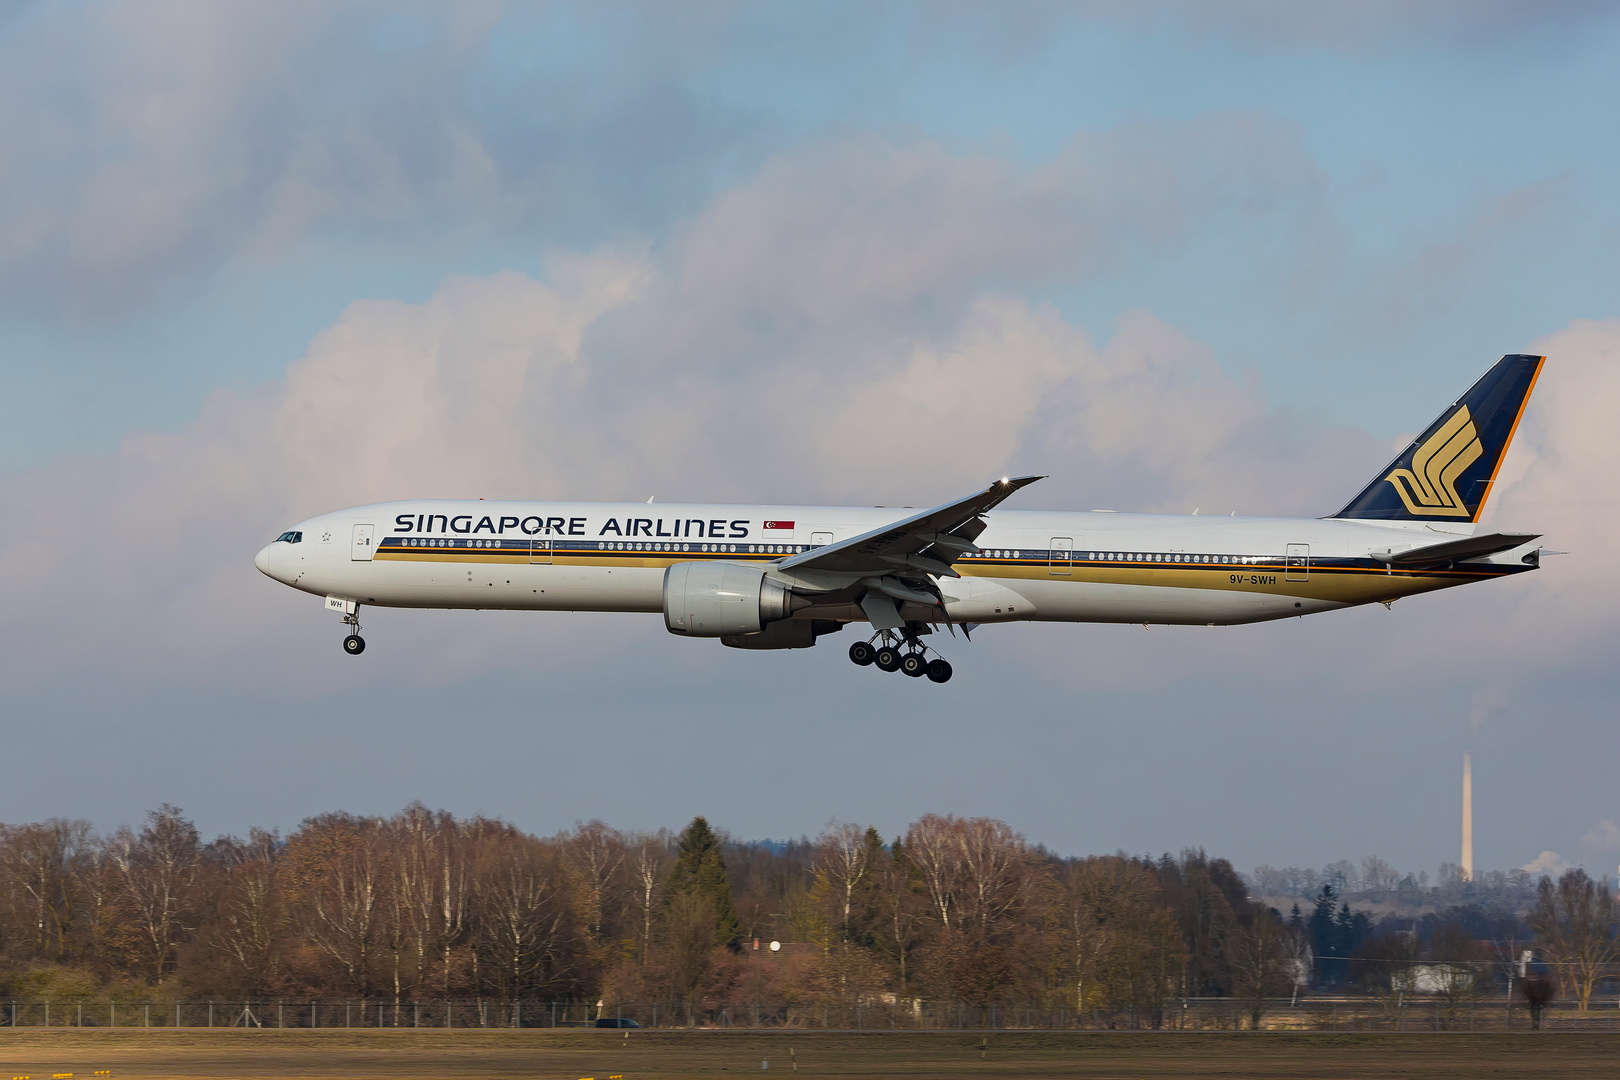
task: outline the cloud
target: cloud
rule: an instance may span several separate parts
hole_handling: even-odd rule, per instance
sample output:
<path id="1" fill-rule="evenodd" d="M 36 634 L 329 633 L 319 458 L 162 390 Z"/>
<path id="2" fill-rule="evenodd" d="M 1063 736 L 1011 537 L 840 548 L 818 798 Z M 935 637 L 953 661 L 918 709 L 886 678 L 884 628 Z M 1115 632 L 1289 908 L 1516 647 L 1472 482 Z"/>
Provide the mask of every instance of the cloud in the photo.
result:
<path id="1" fill-rule="evenodd" d="M 892 144 L 863 137 L 777 158 L 700 213 L 670 242 L 552 253 L 541 277 L 512 272 L 450 279 L 426 302 L 356 301 L 281 378 L 250 395 L 219 393 L 185 431 L 130 435 L 116 452 L 11 477 L 0 490 L 1 681 L 13 687 L 96 666 L 147 677 L 182 670 L 252 686 L 274 679 L 284 634 L 309 619 L 308 604 L 253 572 L 251 552 L 291 522 L 334 508 L 404 496 L 571 498 L 930 504 L 1015 469 L 1055 474 L 1019 501 L 1030 507 L 1304 514 L 1329 512 L 1385 459 L 1374 440 L 1271 408 L 1260 387 L 1228 377 L 1209 350 L 1146 310 L 1123 313 L 1103 339 L 1011 289 L 1020 253 L 1098 271 L 1142 245 L 1173 244 L 1216 218 L 1309 204 L 1314 176 L 1283 130 L 1234 114 L 1127 131 L 1023 173 L 926 143 Z M 1343 624 L 1297 664 L 1359 664 L 1407 680 L 1490 672 L 1505 682 L 1482 707 L 1509 694 L 1520 672 L 1554 670 L 1613 642 L 1616 577 L 1598 559 L 1616 511 L 1602 496 L 1616 437 L 1602 404 L 1617 397 L 1620 321 L 1574 324 L 1543 343 L 1553 359 L 1492 508 L 1505 527 L 1535 526 L 1580 553 L 1525 581 L 1410 603 L 1414 612 L 1371 636 Z M 393 653 L 398 678 L 428 680 L 531 659 L 526 642 L 488 619 L 447 649 Z M 526 623 L 554 643 L 543 663 L 563 663 L 611 622 Z M 1258 655 L 1273 638 L 1240 631 L 1191 652 L 1211 658 Z M 117 536 L 88 564 L 60 536 Z M 1086 676 L 1127 681 L 1140 676 L 1141 658 Z M 1049 217 L 1056 244 L 1036 226 Z"/>
<path id="2" fill-rule="evenodd" d="M 279 12 L 253 4 L 198 9 L 124 4 L 48 12 L 10 27 L 0 44 L 0 139 L 12 150 L 0 179 L 7 196 L 0 208 L 0 283 L 11 302 L 59 301 L 84 309 L 120 302 L 179 269 L 223 258 L 241 239 L 274 186 L 274 162 L 286 156 L 292 137 L 278 116 L 279 84 L 296 56 L 327 24 L 320 6 L 294 3 Z"/>
<path id="3" fill-rule="evenodd" d="M 1277 0 L 1037 0 L 1016 5 L 991 7 L 954 0 L 927 6 L 939 25 L 922 22 L 919 35 L 956 33 L 997 62 L 1010 66 L 1037 54 L 1079 24 L 1100 21 L 1151 30 L 1174 27 L 1202 36 L 1217 35 L 1257 47 L 1361 54 L 1437 44 L 1457 48 L 1481 48 L 1507 43 L 1521 46 L 1536 35 L 1567 42 L 1586 26 L 1612 14 L 1612 7 L 1597 0 L 1574 0 L 1559 5 L 1532 0 L 1435 0 L 1417 5 L 1394 0 L 1319 0 L 1306 4 Z"/>
<path id="4" fill-rule="evenodd" d="M 364 4 L 248 3 L 206 6 L 116 1 L 97 5 L 43 5 L 0 31 L 0 269 L 0 305 L 33 318 L 104 319 L 137 310 L 163 290 L 224 266 L 278 259 L 313 241 L 357 239 L 385 249 L 454 250 L 478 238 L 497 243 L 539 223 L 566 237 L 606 224 L 646 223 L 698 197 L 711 185 L 698 161 L 721 147 L 746 154 L 748 124 L 716 102 L 698 110 L 679 66 L 701 63 L 707 19 L 691 19 L 683 31 L 695 54 L 662 48 L 677 29 L 656 18 L 600 29 L 612 43 L 585 57 L 556 54 L 568 8 L 526 9 L 487 3 L 377 10 Z M 531 66 L 502 59 L 501 45 L 527 41 L 550 62 Z"/>
<path id="5" fill-rule="evenodd" d="M 1473 693 L 1469 721 L 1470 732 L 1475 735 L 1479 734 L 1490 717 L 1507 708 L 1511 699 L 1509 681 L 1501 676 L 1487 681 Z"/>
<path id="6" fill-rule="evenodd" d="M 897 144 L 871 135 L 811 145 L 774 157 L 751 182 L 726 192 L 696 221 L 686 245 L 683 298 L 703 316 L 717 308 L 765 312 L 820 323 L 863 317 L 872 311 L 918 304 L 954 305 L 966 291 L 987 284 L 1014 287 L 1111 270 L 1137 255 L 1174 248 L 1217 222 L 1282 214 L 1308 218 L 1317 210 L 1325 182 L 1292 125 L 1266 113 L 1229 110 L 1184 122 L 1135 121 L 1103 134 L 1078 134 L 1050 161 L 1030 170 L 984 154 L 956 156 L 932 141 Z"/>
<path id="7" fill-rule="evenodd" d="M 1538 875 L 1543 874 L 1555 878 L 1567 871 L 1574 868 L 1573 864 L 1555 851 L 1544 850 L 1536 858 L 1519 868 L 1529 873 Z"/>
<path id="8" fill-rule="evenodd" d="M 427 302 L 356 301 L 279 380 L 248 396 L 220 392 L 186 431 L 130 435 L 115 453 L 11 477 L 1 494 L 0 581 L 6 590 L 4 680 L 30 681 L 86 663 L 150 672 L 193 666 L 252 681 L 263 666 L 247 657 L 278 634 L 282 597 L 266 606 L 250 553 L 290 521 L 340 506 L 412 496 L 925 502 L 947 498 L 1015 467 L 1065 466 L 1035 504 L 1062 505 L 1076 497 L 1141 508 L 1231 505 L 1312 508 L 1354 434 L 1309 431 L 1226 376 L 1207 351 L 1147 312 L 1126 313 L 1103 344 L 1056 313 L 997 286 L 1027 250 L 1032 260 L 1098 270 L 1139 244 L 1167 244 L 1225 213 L 1257 213 L 1312 186 L 1312 173 L 1286 131 L 1241 115 L 1131 130 L 1068 152 L 1054 165 L 1022 173 L 923 143 L 893 145 L 863 137 L 775 160 L 699 214 L 672 244 L 551 253 L 543 279 L 513 272 L 449 279 Z M 141 538 L 106 550 L 90 569 L 53 538 L 63 529 Z M 107 647 L 63 650 L 66 634 Z M 1050 216 L 1057 242 L 1037 226 Z"/>
<path id="9" fill-rule="evenodd" d="M 1199 485 L 1201 475 L 1248 472 L 1244 432 L 1268 422 L 1194 345 L 1145 312 L 1129 316 L 1102 348 L 1048 310 L 994 295 L 972 305 L 954 330 L 937 341 L 872 341 L 865 381 L 854 394 L 836 371 L 779 371 L 763 383 L 676 385 L 671 396 L 637 369 L 656 360 L 593 353 L 591 329 L 607 318 L 636 316 L 658 271 L 643 259 L 608 251 L 575 259 L 544 282 L 514 273 L 451 280 L 425 304 L 359 301 L 276 383 L 253 397 L 219 394 L 186 432 L 132 435 L 112 458 L 75 462 L 21 478 L 7 493 L 7 525 L 0 537 L 0 585 L 7 594 L 5 680 L 26 682 L 87 662 L 150 672 L 201 666 L 249 679 L 283 627 L 278 616 L 261 622 L 267 588 L 250 567 L 251 551 L 288 523 L 331 508 L 410 496 L 580 498 L 640 496 L 768 498 L 835 490 L 863 493 L 865 501 L 945 497 L 1006 471 L 1014 461 L 1063 454 L 1085 467 L 1117 467 L 1164 496 Z M 56 537 L 101 530 L 137 540 L 110 546 L 90 565 Z M 871 465 L 889 441 L 866 434 L 889 430 L 930 449 L 874 474 Z M 810 430 L 783 425 L 783 402 L 817 402 Z M 1308 471 L 1298 464 L 1262 469 L 1296 490 L 1308 486 Z M 1160 422 L 1171 425 L 1190 465 L 1183 474 L 1165 443 Z M 1125 417 L 1151 409 L 1156 423 L 1132 426 Z M 224 629 L 198 612 L 229 612 Z M 61 649 L 71 626 L 80 648 Z"/>
<path id="10" fill-rule="evenodd" d="M 1588 831 L 1582 839 L 1583 847 L 1600 851 L 1608 851 L 1620 849 L 1620 826 L 1613 821 L 1605 819 Z"/>
<path id="11" fill-rule="evenodd" d="M 1549 357 L 1514 445 L 1503 467 L 1483 527 L 1544 532 L 1546 546 L 1569 554 L 1546 558 L 1533 595 L 1522 593 L 1504 617 L 1512 623 L 1521 649 L 1537 651 L 1571 650 L 1571 659 L 1611 647 L 1616 626 L 1614 612 L 1620 599 L 1620 571 L 1606 557 L 1608 540 L 1620 526 L 1620 501 L 1613 494 L 1612 464 L 1620 458 L 1620 430 L 1611 420 L 1613 402 L 1620 400 L 1620 318 L 1581 319 L 1530 344 L 1529 350 Z"/>
<path id="12" fill-rule="evenodd" d="M 1124 5 L 1104 0 L 1092 9 L 1131 18 L 1179 19 L 1195 30 L 1220 33 L 1268 45 L 1356 52 L 1434 42 L 1463 47 L 1523 41 L 1528 35 L 1548 31 L 1566 36 L 1612 13 L 1611 7 L 1596 0 L 1550 5 L 1529 0 L 1436 0 L 1418 5 L 1395 0 L 1327 0 L 1303 5 L 1281 0 L 1219 0 L 1209 3 L 1178 1 Z"/>
<path id="13" fill-rule="evenodd" d="M 1356 318 L 1356 331 L 1396 332 L 1431 322 L 1453 310 L 1467 307 L 1489 292 L 1488 279 L 1491 267 L 1509 264 L 1528 269 L 1559 247 L 1560 239 L 1575 232 L 1584 214 L 1571 192 L 1571 176 L 1564 175 L 1521 185 L 1483 199 L 1465 218 L 1434 236 L 1426 237 L 1374 279 L 1359 287 L 1364 296 L 1346 310 Z"/>

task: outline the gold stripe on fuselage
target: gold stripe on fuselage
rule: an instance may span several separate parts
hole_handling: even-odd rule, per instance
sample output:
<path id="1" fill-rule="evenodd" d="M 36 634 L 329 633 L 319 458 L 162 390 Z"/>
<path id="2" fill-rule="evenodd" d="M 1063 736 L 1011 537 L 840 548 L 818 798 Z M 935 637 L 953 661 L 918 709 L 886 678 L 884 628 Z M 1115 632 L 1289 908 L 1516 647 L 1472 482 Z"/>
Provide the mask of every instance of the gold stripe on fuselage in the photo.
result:
<path id="1" fill-rule="evenodd" d="M 1419 572 L 1370 566 L 1310 567 L 1308 580 L 1289 580 L 1284 566 L 1167 564 L 1151 566 L 1095 566 L 1076 561 L 1066 573 L 1054 574 L 1045 560 L 956 563 L 956 569 L 965 577 L 1037 581 L 1059 584 L 1103 584 L 1224 591 L 1292 596 L 1347 604 L 1370 603 L 1434 590 L 1503 574 L 1489 571 Z M 375 561 L 430 562 L 440 564 L 491 564 L 582 567 L 664 569 L 677 562 L 717 560 L 748 563 L 767 568 L 781 558 L 773 555 L 730 553 L 615 553 L 606 559 L 601 552 L 553 551 L 549 562 L 532 562 L 527 553 L 467 550 L 450 552 L 425 549 L 377 551 Z"/>
<path id="2" fill-rule="evenodd" d="M 1287 580 L 1286 567 L 1249 565 L 1195 566 L 1189 564 L 1144 566 L 1093 566 L 1076 563 L 1069 574 L 1053 574 L 1045 561 L 1020 565 L 982 566 L 956 566 L 966 576 L 1052 582 L 1073 582 L 1224 591 L 1290 596 L 1349 604 L 1374 602 L 1438 589 L 1496 575 L 1486 572 L 1422 572 L 1390 570 L 1380 567 L 1340 567 L 1325 569 L 1312 565 L 1307 580 Z"/>

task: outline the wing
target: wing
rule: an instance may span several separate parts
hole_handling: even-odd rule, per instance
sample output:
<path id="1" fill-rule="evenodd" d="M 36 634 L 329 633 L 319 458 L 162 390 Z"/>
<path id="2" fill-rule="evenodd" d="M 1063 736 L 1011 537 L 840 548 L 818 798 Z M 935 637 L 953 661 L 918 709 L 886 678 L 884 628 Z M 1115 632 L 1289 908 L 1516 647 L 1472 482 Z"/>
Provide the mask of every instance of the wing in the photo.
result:
<path id="1" fill-rule="evenodd" d="M 999 480 L 982 491 L 861 535 L 795 555 L 777 564 L 781 570 L 811 570 L 873 575 L 909 569 L 932 575 L 959 576 L 950 565 L 964 553 L 979 550 L 973 542 L 986 526 L 979 516 L 996 506 L 1018 490 L 1045 477 L 1033 476 Z"/>
<path id="2" fill-rule="evenodd" d="M 987 526 L 980 516 L 1020 489 L 1044 477 L 1030 476 L 999 480 L 982 491 L 872 531 L 784 559 L 773 567 L 773 574 L 786 579 L 805 591 L 834 591 L 859 584 L 898 601 L 934 606 L 942 604 L 932 577 L 960 577 L 951 565 L 964 554 L 979 551 L 974 542 Z M 889 611 L 893 604 L 884 603 L 874 623 L 901 624 Z"/>

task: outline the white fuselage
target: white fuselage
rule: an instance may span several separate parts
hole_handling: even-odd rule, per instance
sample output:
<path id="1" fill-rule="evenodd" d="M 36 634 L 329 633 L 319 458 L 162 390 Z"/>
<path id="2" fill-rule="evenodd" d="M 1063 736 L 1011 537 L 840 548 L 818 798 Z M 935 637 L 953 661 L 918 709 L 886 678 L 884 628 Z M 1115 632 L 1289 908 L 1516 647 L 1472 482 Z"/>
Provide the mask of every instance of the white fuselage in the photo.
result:
<path id="1" fill-rule="evenodd" d="M 255 565 L 274 579 L 313 594 L 384 607 L 660 612 L 666 568 L 679 561 L 745 561 L 773 574 L 773 564 L 789 555 L 865 533 L 910 515 L 909 508 L 437 501 L 382 503 L 311 518 L 259 553 Z M 940 580 L 947 617 L 955 622 L 1044 621 L 1225 624 L 1261 621 L 1380 601 L 1532 569 L 1534 545 L 1438 569 L 1398 570 L 1371 557 L 1467 535 L 1472 526 L 1444 533 L 1427 526 L 1324 519 L 1211 517 L 996 509 L 983 515 L 989 527 L 975 540 L 980 550 L 954 563 L 961 577 Z M 861 608 L 847 602 L 795 610 L 793 618 L 861 621 Z"/>

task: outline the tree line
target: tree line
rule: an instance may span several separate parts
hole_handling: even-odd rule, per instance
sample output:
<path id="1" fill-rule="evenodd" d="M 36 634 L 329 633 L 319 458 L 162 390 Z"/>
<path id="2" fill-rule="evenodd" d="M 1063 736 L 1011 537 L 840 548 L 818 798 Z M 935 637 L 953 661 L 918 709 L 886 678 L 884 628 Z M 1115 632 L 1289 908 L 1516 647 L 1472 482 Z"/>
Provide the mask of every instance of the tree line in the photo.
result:
<path id="1" fill-rule="evenodd" d="M 1534 942 L 1587 1001 L 1616 960 L 1612 890 L 1577 871 L 1540 883 L 1535 903 L 1523 911 L 1462 905 L 1414 919 L 1372 921 L 1325 882 L 1308 908 L 1284 911 L 1251 897 L 1251 886 L 1226 860 L 1192 849 L 1178 855 L 1059 857 L 994 819 L 926 814 L 892 839 L 869 827 L 834 823 L 817 838 L 785 843 L 737 843 L 697 817 L 680 832 L 624 832 L 596 821 L 541 839 L 500 821 L 411 807 L 387 818 L 331 813 L 308 819 L 286 837 L 264 829 L 205 843 L 180 809 L 164 805 L 141 826 L 100 836 L 82 820 L 0 826 L 0 994 L 22 999 L 361 999 L 399 1002 L 471 997 L 633 1003 L 950 1001 L 976 1004 L 1017 1002 L 1157 1025 L 1180 998 L 1226 996 L 1240 1000 L 1257 1025 L 1266 1000 L 1319 987 L 1349 987 L 1393 995 L 1420 991 L 1413 974 L 1455 961 L 1480 986 L 1502 976 L 1493 963 Z"/>

